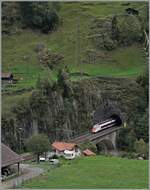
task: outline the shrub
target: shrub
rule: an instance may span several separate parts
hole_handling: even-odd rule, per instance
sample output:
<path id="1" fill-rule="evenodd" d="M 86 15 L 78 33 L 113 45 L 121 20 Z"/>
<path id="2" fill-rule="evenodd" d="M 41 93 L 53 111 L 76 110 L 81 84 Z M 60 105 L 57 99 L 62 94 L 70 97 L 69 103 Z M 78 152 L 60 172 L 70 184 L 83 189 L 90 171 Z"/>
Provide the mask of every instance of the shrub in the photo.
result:
<path id="1" fill-rule="evenodd" d="M 119 43 L 127 45 L 132 43 L 135 42 L 139 42 L 141 41 L 143 36 L 141 23 L 140 22 L 138 18 L 138 17 L 131 15 L 127 15 L 129 16 L 123 16 L 117 17 L 117 24 L 116 24 L 118 35 L 118 39 Z"/>
<path id="2" fill-rule="evenodd" d="M 63 55 L 55 53 L 53 53 L 46 48 L 45 48 L 41 51 L 40 51 L 38 55 L 40 63 L 45 66 L 47 66 L 51 69 L 53 69 L 60 65 L 63 61 L 63 57 L 64 59 Z"/>
<path id="3" fill-rule="evenodd" d="M 139 153 L 139 155 L 144 157 L 148 157 L 148 144 L 145 143 L 143 139 L 139 139 L 141 140 L 137 140 L 134 142 L 134 146 L 136 153 Z"/>
<path id="4" fill-rule="evenodd" d="M 22 15 L 22 19 L 26 26 L 28 27 L 40 29 L 42 32 L 47 33 L 55 27 L 59 20 L 59 18 L 56 9 L 54 9 L 54 6 L 52 6 L 50 7 L 48 2 L 20 2 L 21 11 Z"/>
<path id="5" fill-rule="evenodd" d="M 49 149 L 49 142 L 48 137 L 43 134 L 36 134 L 38 135 L 34 135 L 27 140 L 26 145 L 27 149 L 34 154 L 37 155 L 37 162 L 39 162 L 39 156 L 43 153 L 47 152 Z"/>

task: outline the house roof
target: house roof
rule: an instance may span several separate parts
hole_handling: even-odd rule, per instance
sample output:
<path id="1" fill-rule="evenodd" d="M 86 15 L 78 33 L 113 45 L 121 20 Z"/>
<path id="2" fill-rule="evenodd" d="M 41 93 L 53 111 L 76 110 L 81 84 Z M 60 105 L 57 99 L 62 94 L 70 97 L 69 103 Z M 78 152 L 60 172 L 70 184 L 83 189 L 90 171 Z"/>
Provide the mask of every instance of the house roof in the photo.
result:
<path id="1" fill-rule="evenodd" d="M 13 74 L 11 73 L 1 73 L 1 78 L 9 78 L 13 77 Z"/>
<path id="2" fill-rule="evenodd" d="M 3 167 L 15 164 L 21 161 L 21 157 L 7 146 L 2 143 L 1 144 L 1 167 Z"/>
<path id="3" fill-rule="evenodd" d="M 87 156 L 95 156 L 96 154 L 90 150 L 88 149 L 87 149 L 83 151 L 83 154 Z"/>
<path id="4" fill-rule="evenodd" d="M 59 142 L 55 142 L 52 144 L 52 148 L 55 149 L 60 150 L 58 151 L 71 150 L 75 148 L 76 145 L 77 147 L 77 145 L 73 143 Z"/>

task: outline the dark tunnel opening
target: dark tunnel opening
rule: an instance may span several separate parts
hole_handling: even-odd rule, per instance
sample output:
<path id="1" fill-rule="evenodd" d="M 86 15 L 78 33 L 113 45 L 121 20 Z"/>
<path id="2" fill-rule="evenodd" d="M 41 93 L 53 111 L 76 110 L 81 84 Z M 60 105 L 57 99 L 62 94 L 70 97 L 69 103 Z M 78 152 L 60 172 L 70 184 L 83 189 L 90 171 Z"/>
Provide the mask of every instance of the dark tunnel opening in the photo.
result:
<path id="1" fill-rule="evenodd" d="M 120 126 L 122 123 L 122 121 L 119 115 L 115 114 L 114 114 L 110 116 L 112 117 L 111 118 L 116 120 L 115 124 L 116 122 L 116 126 Z"/>

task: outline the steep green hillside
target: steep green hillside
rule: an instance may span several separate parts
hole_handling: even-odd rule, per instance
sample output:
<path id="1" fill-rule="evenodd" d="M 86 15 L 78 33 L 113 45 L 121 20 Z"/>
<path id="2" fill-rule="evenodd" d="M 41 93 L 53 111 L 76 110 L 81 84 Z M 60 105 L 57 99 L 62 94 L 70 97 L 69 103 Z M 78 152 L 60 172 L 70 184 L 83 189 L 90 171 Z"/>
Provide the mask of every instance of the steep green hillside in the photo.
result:
<path id="1" fill-rule="evenodd" d="M 97 188 L 103 188 L 126 189 L 142 189 L 148 188 L 148 161 L 134 160 L 129 160 L 120 158 L 110 157 L 97 156 L 95 157 L 83 157 L 77 160 L 67 161 L 63 163 L 60 167 L 56 168 L 52 167 L 47 163 L 40 164 L 42 168 L 43 167 L 48 171 L 44 175 L 36 178 L 30 181 L 23 184 L 23 188 L 63 188 L 67 189 L 76 188 L 90 189 Z"/>
<path id="2" fill-rule="evenodd" d="M 145 45 L 146 37 L 148 22 L 147 16 L 148 10 L 146 2 L 62 2 L 58 11 L 59 17 L 59 24 L 47 34 L 42 33 L 41 28 L 28 27 L 17 21 L 18 16 L 22 18 L 21 12 L 17 13 L 15 21 L 10 33 L 4 32 L 2 38 L 2 72 L 13 72 L 16 83 L 2 85 L 2 116 L 3 142 L 9 143 L 13 149 L 18 149 L 19 132 L 20 125 L 24 129 L 23 140 L 27 138 L 37 130 L 51 135 L 51 141 L 68 137 L 74 134 L 65 132 L 66 129 L 78 133 L 82 132 L 88 129 L 92 126 L 92 114 L 100 105 L 102 110 L 104 105 L 109 111 L 109 105 L 115 109 L 120 108 L 125 114 L 129 116 L 129 127 L 137 126 L 141 129 L 143 119 L 145 121 L 145 110 L 147 106 L 147 95 L 144 91 L 142 81 L 140 86 L 134 79 L 143 73 L 147 68 L 147 58 Z M 50 59 L 49 54 L 60 59 L 60 55 L 65 58 L 60 62 L 55 60 L 53 64 L 49 63 Z M 124 10 L 131 7 L 139 11 L 137 15 L 129 14 Z M 40 90 L 35 89 L 39 78 L 43 78 L 50 79 L 43 82 L 39 85 Z M 70 72 L 70 78 L 60 77 L 56 83 L 60 69 L 67 77 Z M 144 136 L 147 143 L 147 124 L 145 122 L 144 127 L 146 128 Z M 12 16 L 16 9 L 11 12 L 12 15 L 7 14 L 6 8 L 5 15 L 9 17 L 11 22 Z M 40 44 L 45 47 L 39 51 L 37 50 Z M 142 120 L 136 124 L 137 118 L 142 118 Z M 143 131 L 140 131 L 138 138 L 141 138 Z M 40 61 L 43 57 L 47 60 L 44 62 Z M 13 7 L 9 4 L 9 11 Z M 101 116 L 106 112 L 102 111 Z M 132 139 L 132 146 L 135 139 Z M 63 133 L 60 129 L 65 129 Z M 19 3 L 17 7 L 21 7 Z M 100 76 L 104 76 L 103 80 Z M 81 80 L 87 78 L 89 80 Z M 147 13 L 144 9 L 147 8 Z M 105 105 L 106 101 L 109 104 Z"/>
<path id="3" fill-rule="evenodd" d="M 20 89 L 25 89 L 30 88 L 35 86 L 37 78 L 41 76 L 45 76 L 49 77 L 53 80 L 57 79 L 56 78 L 56 71 L 52 71 L 46 67 L 42 66 L 39 62 L 37 54 L 35 51 L 36 46 L 41 42 L 45 44 L 51 52 L 57 53 L 61 53 L 64 57 L 64 61 L 61 66 L 67 65 L 71 73 L 72 72 L 85 72 L 92 76 L 98 75 L 107 76 L 136 76 L 142 73 L 145 66 L 146 58 L 141 46 L 135 44 L 128 47 L 117 48 L 117 49 L 108 52 L 104 52 L 104 55 L 99 57 L 96 62 L 86 63 L 83 62 L 86 60 L 86 54 L 88 50 L 95 50 L 91 42 L 87 37 L 89 33 L 90 27 L 92 20 L 97 17 L 101 18 L 115 14 L 119 13 L 125 13 L 125 9 L 130 6 L 142 9 L 145 3 L 132 3 L 128 6 L 124 6 L 121 2 L 98 3 L 61 3 L 61 8 L 59 12 L 62 21 L 56 30 L 46 35 L 36 31 L 26 30 L 19 30 L 18 33 L 8 36 L 3 36 L 2 41 L 2 62 L 3 60 L 2 69 L 5 72 L 13 72 L 15 77 L 19 81 L 7 90 L 12 91 Z"/>

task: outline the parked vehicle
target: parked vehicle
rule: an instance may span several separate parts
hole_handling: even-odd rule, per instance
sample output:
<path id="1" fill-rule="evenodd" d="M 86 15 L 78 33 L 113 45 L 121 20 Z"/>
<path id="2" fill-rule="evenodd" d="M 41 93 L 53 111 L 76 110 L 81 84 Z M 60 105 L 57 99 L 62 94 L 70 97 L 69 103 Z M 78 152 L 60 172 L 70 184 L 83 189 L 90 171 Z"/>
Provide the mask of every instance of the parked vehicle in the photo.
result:
<path id="1" fill-rule="evenodd" d="M 6 177 L 5 175 L 1 175 L 1 181 L 3 181 L 7 178 Z"/>
<path id="2" fill-rule="evenodd" d="M 76 157 L 75 152 L 76 151 L 72 151 L 66 150 L 65 149 L 64 154 L 65 159 L 74 159 Z"/>
<path id="3" fill-rule="evenodd" d="M 57 159 L 50 159 L 49 161 L 51 165 L 58 165 L 59 164 L 59 160 Z"/>
<path id="4" fill-rule="evenodd" d="M 41 162 L 45 162 L 46 160 L 46 158 L 42 157 L 40 157 L 39 160 Z"/>

